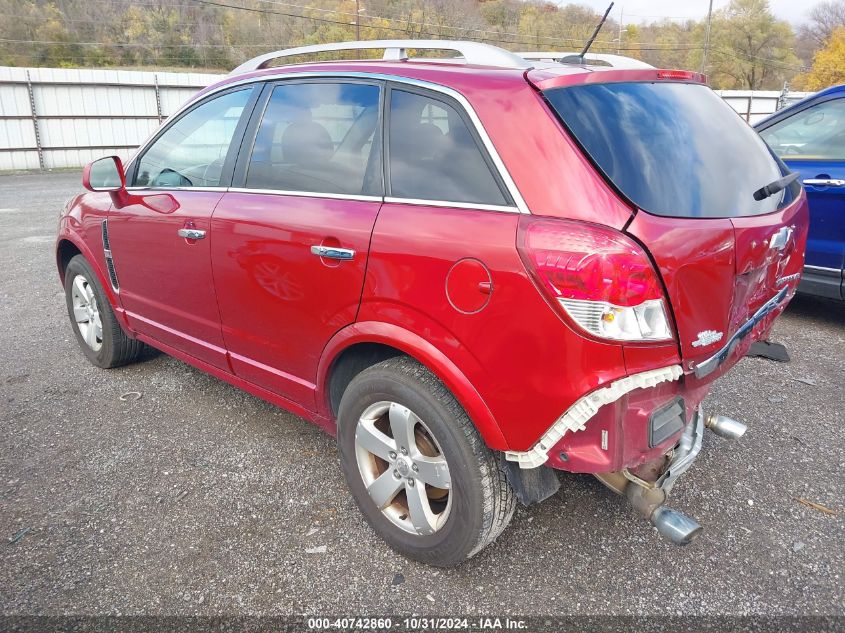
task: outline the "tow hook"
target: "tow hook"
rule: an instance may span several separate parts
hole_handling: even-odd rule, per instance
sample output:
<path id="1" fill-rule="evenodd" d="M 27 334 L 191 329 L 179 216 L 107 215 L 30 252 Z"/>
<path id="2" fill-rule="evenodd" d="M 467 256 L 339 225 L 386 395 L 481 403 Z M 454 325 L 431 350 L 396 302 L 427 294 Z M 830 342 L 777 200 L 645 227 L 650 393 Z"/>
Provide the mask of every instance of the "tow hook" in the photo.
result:
<path id="1" fill-rule="evenodd" d="M 737 439 L 743 436 L 747 430 L 747 426 L 743 423 L 726 416 L 710 414 L 705 421 L 705 427 L 719 436 L 728 439 Z"/>

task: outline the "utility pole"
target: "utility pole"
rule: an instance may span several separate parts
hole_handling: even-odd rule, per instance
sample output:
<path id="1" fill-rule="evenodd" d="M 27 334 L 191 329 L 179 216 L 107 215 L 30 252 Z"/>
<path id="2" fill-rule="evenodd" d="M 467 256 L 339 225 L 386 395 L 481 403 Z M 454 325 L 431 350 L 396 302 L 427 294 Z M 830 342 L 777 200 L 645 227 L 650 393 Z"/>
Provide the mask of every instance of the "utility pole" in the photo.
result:
<path id="1" fill-rule="evenodd" d="M 356 28 L 356 41 L 361 41 L 360 32 L 360 0 L 356 0 L 356 20 L 355 24 Z"/>
<path id="2" fill-rule="evenodd" d="M 624 7 L 620 7 L 620 17 L 618 33 L 618 41 L 617 54 L 621 54 L 622 36 L 623 32 L 624 16 Z"/>
<path id="3" fill-rule="evenodd" d="M 710 0 L 709 5 L 706 27 L 704 50 L 700 73 L 706 73 L 711 32 L 712 16 L 713 0 Z"/>

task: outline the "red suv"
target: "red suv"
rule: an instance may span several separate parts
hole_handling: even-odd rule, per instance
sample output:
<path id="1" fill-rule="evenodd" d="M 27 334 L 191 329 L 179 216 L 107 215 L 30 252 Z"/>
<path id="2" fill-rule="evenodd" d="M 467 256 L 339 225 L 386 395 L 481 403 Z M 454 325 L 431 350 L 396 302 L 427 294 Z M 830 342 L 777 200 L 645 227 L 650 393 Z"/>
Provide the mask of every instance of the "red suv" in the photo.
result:
<path id="1" fill-rule="evenodd" d="M 766 334 L 795 291 L 803 264 L 808 216 L 802 187 L 753 131 L 694 73 L 530 62 L 496 47 L 466 42 L 382 41 L 299 48 L 258 57 L 190 100 L 123 166 L 114 156 L 96 161 L 84 169 L 85 193 L 72 200 L 61 216 L 56 253 L 71 322 L 84 354 L 103 369 L 132 362 L 146 343 L 318 424 L 337 437 L 341 465 L 353 497 L 375 531 L 400 553 L 435 565 L 455 565 L 493 541 L 510 521 L 516 502 L 537 503 L 558 490 L 557 470 L 593 474 L 628 499 L 665 535 L 683 545 L 700 532 L 697 522 L 665 506 L 666 494 L 698 455 L 705 427 L 727 437 L 741 436 L 745 425 L 721 416 L 704 416 L 700 406 L 711 384 Z M 384 59 L 269 66 L 294 54 L 384 48 Z M 407 59 L 410 48 L 458 50 L 460 59 Z"/>

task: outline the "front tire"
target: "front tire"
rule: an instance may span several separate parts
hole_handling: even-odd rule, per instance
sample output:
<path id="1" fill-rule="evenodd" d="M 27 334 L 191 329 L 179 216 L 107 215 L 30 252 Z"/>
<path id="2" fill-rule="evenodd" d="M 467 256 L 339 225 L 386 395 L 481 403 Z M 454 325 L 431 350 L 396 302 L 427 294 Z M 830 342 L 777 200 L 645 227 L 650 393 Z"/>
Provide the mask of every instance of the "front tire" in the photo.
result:
<path id="1" fill-rule="evenodd" d="M 70 260 L 65 271 L 65 289 L 67 309 L 74 332 L 81 349 L 91 363 L 100 368 L 111 368 L 125 365 L 134 361 L 144 348 L 143 343 L 127 336 L 122 329 L 115 316 L 108 299 L 88 261 L 81 255 L 76 255 Z"/>
<path id="2" fill-rule="evenodd" d="M 370 525 L 393 549 L 410 558 L 436 566 L 453 566 L 472 556 L 498 537 L 511 520 L 515 506 L 515 497 L 496 456 L 484 443 L 468 416 L 445 386 L 423 366 L 405 356 L 388 359 L 365 370 L 351 381 L 341 399 L 338 418 L 338 442 L 341 466 L 354 499 Z"/>

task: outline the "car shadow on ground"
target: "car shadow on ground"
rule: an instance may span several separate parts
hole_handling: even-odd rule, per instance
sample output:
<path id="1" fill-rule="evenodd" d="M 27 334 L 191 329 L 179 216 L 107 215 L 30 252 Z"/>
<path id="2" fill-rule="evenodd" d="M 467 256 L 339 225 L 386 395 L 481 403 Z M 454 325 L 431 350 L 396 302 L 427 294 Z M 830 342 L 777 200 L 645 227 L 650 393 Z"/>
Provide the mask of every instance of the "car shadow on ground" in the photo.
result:
<path id="1" fill-rule="evenodd" d="M 845 301 L 841 301 L 808 295 L 797 294 L 791 302 L 786 312 L 789 315 L 810 319 L 822 325 L 831 325 L 845 327 Z"/>

